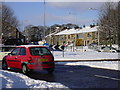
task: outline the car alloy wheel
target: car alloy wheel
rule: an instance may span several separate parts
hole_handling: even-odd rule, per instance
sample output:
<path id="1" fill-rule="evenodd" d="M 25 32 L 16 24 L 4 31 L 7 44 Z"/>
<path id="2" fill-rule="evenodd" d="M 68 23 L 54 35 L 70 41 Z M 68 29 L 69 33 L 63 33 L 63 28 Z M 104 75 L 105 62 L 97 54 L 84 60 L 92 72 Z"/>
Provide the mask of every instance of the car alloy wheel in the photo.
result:
<path id="1" fill-rule="evenodd" d="M 28 73 L 28 69 L 26 65 L 23 65 L 22 68 L 22 72 L 23 74 L 27 74 Z"/>

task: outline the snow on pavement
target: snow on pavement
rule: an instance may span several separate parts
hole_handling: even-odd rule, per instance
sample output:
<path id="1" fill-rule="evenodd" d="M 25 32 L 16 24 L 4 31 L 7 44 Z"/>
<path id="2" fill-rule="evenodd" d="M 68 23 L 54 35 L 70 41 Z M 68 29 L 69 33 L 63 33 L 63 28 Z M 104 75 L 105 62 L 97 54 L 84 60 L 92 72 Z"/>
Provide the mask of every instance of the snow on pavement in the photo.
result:
<path id="1" fill-rule="evenodd" d="M 10 72 L 11 71 L 0 70 L 0 78 L 2 79 L 0 79 L 2 82 L 2 88 L 69 88 L 59 83 L 52 83 L 40 80 L 35 80 L 28 77 L 27 76 L 20 73 Z"/>

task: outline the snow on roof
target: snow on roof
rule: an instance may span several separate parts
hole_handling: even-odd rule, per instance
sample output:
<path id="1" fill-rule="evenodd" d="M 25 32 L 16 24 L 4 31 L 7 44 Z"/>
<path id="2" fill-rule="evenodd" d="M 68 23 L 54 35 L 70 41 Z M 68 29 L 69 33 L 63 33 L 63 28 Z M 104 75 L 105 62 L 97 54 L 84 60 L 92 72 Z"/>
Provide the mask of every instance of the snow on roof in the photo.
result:
<path id="1" fill-rule="evenodd" d="M 98 27 L 99 26 L 97 26 L 92 28 L 90 27 L 86 27 L 82 29 L 75 29 L 77 30 L 73 29 L 68 29 L 70 30 L 67 29 L 56 34 L 54 35 L 65 35 L 76 34 L 81 33 L 92 32 L 96 32 Z"/>
<path id="2" fill-rule="evenodd" d="M 50 34 L 45 36 L 45 38 L 49 37 L 56 34 L 56 32 Z"/>

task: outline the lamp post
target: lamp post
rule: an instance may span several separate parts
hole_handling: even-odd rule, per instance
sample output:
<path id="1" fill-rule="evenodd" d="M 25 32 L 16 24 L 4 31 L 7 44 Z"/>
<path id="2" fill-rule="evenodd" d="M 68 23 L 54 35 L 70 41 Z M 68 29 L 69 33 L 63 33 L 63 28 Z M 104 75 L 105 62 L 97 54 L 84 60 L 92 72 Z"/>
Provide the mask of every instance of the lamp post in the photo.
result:
<path id="1" fill-rule="evenodd" d="M 74 51 L 75 47 L 74 49 L 75 46 L 77 51 L 76 40 L 77 42 L 77 30 L 74 26 L 75 31 L 76 30 L 74 38 L 75 40 L 73 43 L 73 53 Z M 70 13 L 70 12 L 68 13 L 75 16 L 75 23 L 77 26 L 77 14 L 75 13 Z"/>
<path id="2" fill-rule="evenodd" d="M 45 4 L 45 0 L 44 1 L 44 29 L 43 33 L 44 37 L 43 39 L 45 40 L 45 22 L 46 24 L 45 19 L 45 13 L 46 9 Z"/>
<path id="3" fill-rule="evenodd" d="M 98 27 L 97 30 L 98 34 L 97 32 L 98 36 L 97 34 L 98 41 L 98 48 L 100 45 L 100 32 Z M 100 11 L 98 9 L 94 8 L 89 8 L 89 10 Z"/>

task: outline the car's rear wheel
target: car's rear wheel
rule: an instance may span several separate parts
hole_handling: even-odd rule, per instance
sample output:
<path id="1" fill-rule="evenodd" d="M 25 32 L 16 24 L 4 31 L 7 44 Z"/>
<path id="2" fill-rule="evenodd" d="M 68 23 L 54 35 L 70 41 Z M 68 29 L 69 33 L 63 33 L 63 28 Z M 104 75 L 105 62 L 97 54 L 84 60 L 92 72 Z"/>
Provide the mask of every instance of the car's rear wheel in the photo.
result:
<path id="1" fill-rule="evenodd" d="M 54 69 L 52 67 L 51 69 L 47 69 L 48 73 L 53 73 Z"/>
<path id="2" fill-rule="evenodd" d="M 24 65 L 26 64 L 22 65 L 22 73 L 24 74 L 28 74 L 28 69 L 26 65 Z"/>
<path id="3" fill-rule="evenodd" d="M 8 68 L 8 66 L 6 62 L 4 62 L 6 61 L 2 62 L 2 68 L 3 70 L 7 70 Z"/>

